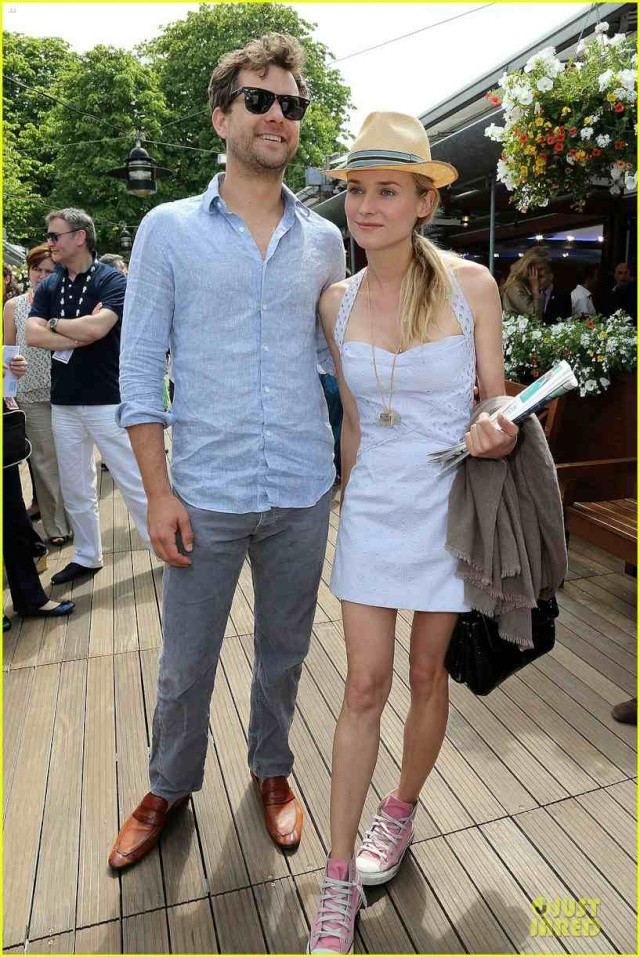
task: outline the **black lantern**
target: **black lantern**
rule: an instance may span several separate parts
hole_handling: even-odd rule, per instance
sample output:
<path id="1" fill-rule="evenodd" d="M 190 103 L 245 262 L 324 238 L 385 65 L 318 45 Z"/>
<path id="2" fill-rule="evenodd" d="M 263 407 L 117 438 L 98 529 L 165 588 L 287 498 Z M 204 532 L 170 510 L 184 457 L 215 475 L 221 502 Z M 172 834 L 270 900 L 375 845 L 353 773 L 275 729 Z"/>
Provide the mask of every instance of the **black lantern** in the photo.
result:
<path id="1" fill-rule="evenodd" d="M 124 167 L 107 171 L 107 175 L 126 180 L 126 189 L 129 194 L 142 197 L 154 195 L 157 190 L 157 180 L 171 173 L 169 169 L 161 167 L 156 162 L 141 145 L 140 139 L 137 139 L 136 146 L 131 150 Z"/>
<path id="2" fill-rule="evenodd" d="M 132 247 L 133 242 L 131 234 L 125 225 L 119 235 L 119 241 L 120 247 L 123 252 L 128 252 Z"/>

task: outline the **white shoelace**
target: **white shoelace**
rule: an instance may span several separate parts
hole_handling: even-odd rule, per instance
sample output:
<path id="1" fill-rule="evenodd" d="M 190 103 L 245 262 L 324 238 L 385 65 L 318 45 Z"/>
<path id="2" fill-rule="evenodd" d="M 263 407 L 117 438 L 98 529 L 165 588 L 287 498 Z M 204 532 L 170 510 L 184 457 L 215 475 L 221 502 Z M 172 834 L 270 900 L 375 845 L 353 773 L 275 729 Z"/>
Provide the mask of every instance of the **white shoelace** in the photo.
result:
<path id="1" fill-rule="evenodd" d="M 349 921 L 353 883 L 325 877 L 322 889 L 319 912 L 316 921 L 317 937 L 337 936 L 335 927 L 324 926 L 331 923 L 349 930 Z M 362 888 L 358 886 L 362 904 L 366 907 L 366 899 Z"/>
<path id="2" fill-rule="evenodd" d="M 383 812 L 375 816 L 371 828 L 367 831 L 359 853 L 366 852 L 376 855 L 381 859 L 387 859 L 390 848 L 395 849 L 400 839 L 403 827 L 407 824 L 409 818 L 397 819 L 391 817 Z"/>

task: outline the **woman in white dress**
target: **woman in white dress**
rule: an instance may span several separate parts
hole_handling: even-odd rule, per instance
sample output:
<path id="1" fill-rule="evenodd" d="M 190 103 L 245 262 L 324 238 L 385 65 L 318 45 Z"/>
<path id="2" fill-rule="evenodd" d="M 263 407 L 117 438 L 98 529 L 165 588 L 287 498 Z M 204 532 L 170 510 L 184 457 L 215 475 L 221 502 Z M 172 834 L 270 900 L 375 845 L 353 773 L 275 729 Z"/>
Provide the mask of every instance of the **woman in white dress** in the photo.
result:
<path id="1" fill-rule="evenodd" d="M 444 737 L 448 713 L 448 677 L 443 661 L 458 613 L 467 610 L 462 581 L 456 577 L 456 561 L 445 549 L 448 497 L 453 475 L 441 475 L 427 455 L 465 438 L 471 455 L 498 459 L 514 449 L 518 429 L 501 416 L 496 426 L 483 414 L 467 432 L 476 380 L 481 400 L 504 392 L 500 300 L 496 283 L 484 267 L 440 251 L 418 232 L 436 211 L 438 188 L 454 182 L 458 173 L 449 164 L 432 161 L 427 135 L 418 119 L 398 113 L 373 113 L 366 119 L 343 168 L 328 174 L 347 180 L 346 213 L 351 234 L 367 255 L 367 269 L 323 292 L 319 310 L 336 369 L 343 404 L 342 447 L 343 499 L 331 588 L 341 600 L 348 666 L 344 699 L 334 738 L 331 801 L 331 849 L 308 947 L 309 953 L 350 953 L 363 884 L 381 884 L 394 876 L 410 843 L 420 790 L 437 758 Z M 391 688 L 397 609 L 414 610 L 410 644 L 410 706 L 404 728 L 404 746 L 398 786 L 381 804 L 363 843 L 354 856 L 357 829 L 377 758 L 381 715 Z"/>

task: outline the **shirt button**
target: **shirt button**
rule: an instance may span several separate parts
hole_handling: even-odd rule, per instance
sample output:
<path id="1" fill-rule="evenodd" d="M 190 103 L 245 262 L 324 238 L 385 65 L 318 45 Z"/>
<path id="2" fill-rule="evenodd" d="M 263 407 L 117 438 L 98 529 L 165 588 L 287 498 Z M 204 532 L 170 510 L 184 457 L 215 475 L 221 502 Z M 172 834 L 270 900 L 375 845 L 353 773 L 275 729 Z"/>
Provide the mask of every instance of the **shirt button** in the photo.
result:
<path id="1" fill-rule="evenodd" d="M 267 437 L 271 437 L 272 433 L 270 430 L 265 430 L 265 434 Z"/>
<path id="2" fill-rule="evenodd" d="M 269 347 L 265 345 L 263 348 L 265 352 L 269 352 Z"/>
<path id="3" fill-rule="evenodd" d="M 262 303 L 262 307 L 263 311 L 266 311 L 267 309 L 267 305 L 266 303 Z"/>
<path id="4" fill-rule="evenodd" d="M 269 387 L 265 387 L 265 393 L 270 393 L 270 391 L 271 391 Z"/>
<path id="5" fill-rule="evenodd" d="M 239 232 L 244 233 L 245 231 L 245 227 L 241 227 L 243 226 L 239 227 Z"/>

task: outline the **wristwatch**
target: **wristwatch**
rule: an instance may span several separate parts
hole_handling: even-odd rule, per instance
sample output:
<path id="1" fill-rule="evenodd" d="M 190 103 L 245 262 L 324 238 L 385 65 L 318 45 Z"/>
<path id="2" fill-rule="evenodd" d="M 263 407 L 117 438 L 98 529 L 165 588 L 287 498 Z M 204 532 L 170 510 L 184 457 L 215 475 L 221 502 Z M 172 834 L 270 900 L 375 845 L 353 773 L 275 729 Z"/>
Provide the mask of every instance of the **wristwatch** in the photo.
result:
<path id="1" fill-rule="evenodd" d="M 52 332 L 56 332 L 57 330 L 56 328 L 59 322 L 59 317 L 55 317 L 48 320 L 49 327 Z"/>

